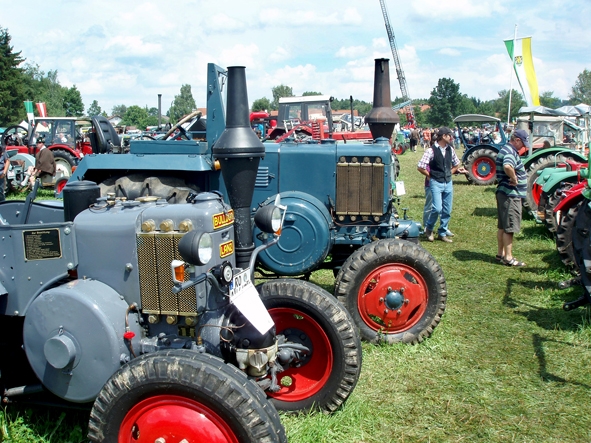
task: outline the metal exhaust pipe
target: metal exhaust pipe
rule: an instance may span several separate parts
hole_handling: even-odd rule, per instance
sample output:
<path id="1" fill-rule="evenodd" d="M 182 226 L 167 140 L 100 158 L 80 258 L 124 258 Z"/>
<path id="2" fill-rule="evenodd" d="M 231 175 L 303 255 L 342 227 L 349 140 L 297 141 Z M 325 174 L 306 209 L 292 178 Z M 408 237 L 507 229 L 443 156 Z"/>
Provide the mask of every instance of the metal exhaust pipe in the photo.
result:
<path id="1" fill-rule="evenodd" d="M 380 137 L 391 139 L 395 124 L 400 123 L 400 118 L 396 112 L 392 109 L 391 102 L 389 66 L 389 59 L 382 58 L 380 59 L 375 59 L 374 90 L 373 106 L 369 113 L 365 116 L 365 122 L 368 124 L 374 140 Z"/>
<path id="2" fill-rule="evenodd" d="M 249 265 L 250 258 L 255 247 L 253 243 L 250 210 L 259 163 L 265 154 L 265 148 L 250 126 L 245 71 L 245 67 L 241 66 L 228 67 L 227 100 L 227 113 L 226 128 L 212 148 L 214 158 L 220 161 L 222 174 L 230 203 L 234 211 L 235 219 L 236 262 L 237 267 L 244 269 Z"/>

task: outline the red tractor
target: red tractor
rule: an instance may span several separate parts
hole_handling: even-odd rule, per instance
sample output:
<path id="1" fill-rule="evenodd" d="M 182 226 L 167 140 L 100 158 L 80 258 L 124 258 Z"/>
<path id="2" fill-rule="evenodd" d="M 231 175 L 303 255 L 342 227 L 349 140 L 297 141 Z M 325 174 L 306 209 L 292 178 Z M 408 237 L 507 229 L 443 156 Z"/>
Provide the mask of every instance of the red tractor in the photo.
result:
<path id="1" fill-rule="evenodd" d="M 81 131 L 81 126 L 91 126 L 90 121 L 85 121 L 72 117 L 40 117 L 26 125 L 15 125 L 7 128 L 1 137 L 2 146 L 8 150 L 17 149 L 20 154 L 36 155 L 36 139 L 42 136 L 45 140 L 45 145 L 52 151 L 58 168 L 64 176 L 69 177 L 81 158 L 85 155 L 93 153 L 90 141 Z"/>

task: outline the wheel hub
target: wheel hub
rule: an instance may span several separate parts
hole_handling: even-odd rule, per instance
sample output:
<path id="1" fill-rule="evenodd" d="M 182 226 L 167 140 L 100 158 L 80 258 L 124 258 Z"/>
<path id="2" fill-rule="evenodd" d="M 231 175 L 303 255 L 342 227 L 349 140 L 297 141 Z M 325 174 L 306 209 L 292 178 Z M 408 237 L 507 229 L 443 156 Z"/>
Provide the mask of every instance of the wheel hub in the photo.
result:
<path id="1" fill-rule="evenodd" d="M 390 288 L 388 288 L 388 292 L 385 298 L 385 304 L 388 309 L 395 310 L 401 308 L 405 301 L 403 294 L 404 289 L 402 287 L 399 292 L 398 290 L 393 290 Z"/>

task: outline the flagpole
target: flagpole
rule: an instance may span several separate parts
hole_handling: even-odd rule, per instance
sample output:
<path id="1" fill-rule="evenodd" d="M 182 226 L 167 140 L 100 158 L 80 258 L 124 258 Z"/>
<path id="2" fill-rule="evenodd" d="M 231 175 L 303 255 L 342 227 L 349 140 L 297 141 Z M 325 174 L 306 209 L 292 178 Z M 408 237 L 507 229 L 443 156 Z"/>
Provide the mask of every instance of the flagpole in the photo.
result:
<path id="1" fill-rule="evenodd" d="M 515 65 L 515 59 L 514 55 L 515 51 L 515 46 L 517 31 L 517 24 L 515 24 L 513 43 L 513 50 L 511 56 L 512 60 L 511 69 L 510 81 L 509 98 L 508 110 L 507 125 L 509 125 L 510 121 L 510 114 L 512 94 L 512 81 L 513 73 Z"/>

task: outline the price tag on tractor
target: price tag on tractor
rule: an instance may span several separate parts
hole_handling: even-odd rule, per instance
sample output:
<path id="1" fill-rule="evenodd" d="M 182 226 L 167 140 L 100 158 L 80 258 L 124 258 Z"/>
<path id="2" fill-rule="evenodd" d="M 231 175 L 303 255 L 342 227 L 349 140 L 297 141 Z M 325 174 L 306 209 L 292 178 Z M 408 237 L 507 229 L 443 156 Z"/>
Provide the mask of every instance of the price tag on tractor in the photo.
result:
<path id="1" fill-rule="evenodd" d="M 229 290 L 230 302 L 236 306 L 240 311 L 252 324 L 261 334 L 265 333 L 275 324 L 271 318 L 250 278 L 251 272 L 249 268 L 235 275 Z"/>

